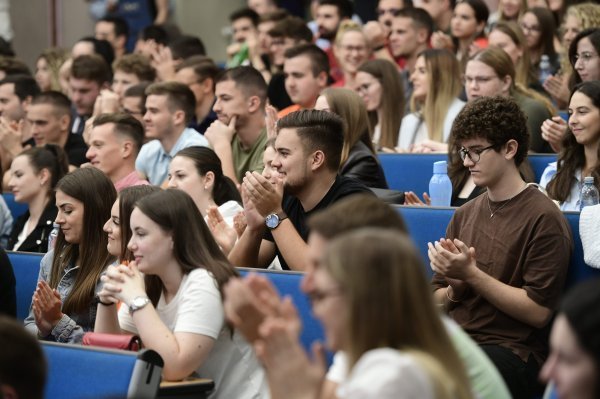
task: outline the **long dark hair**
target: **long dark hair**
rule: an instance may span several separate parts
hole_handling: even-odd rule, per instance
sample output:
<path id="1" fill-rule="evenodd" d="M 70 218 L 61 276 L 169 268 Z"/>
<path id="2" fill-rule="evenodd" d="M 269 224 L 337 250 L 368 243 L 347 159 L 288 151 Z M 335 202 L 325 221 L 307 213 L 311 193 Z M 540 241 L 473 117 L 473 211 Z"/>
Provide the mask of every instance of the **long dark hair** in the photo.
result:
<path id="1" fill-rule="evenodd" d="M 578 44 L 582 39 L 587 37 L 590 41 L 594 48 L 595 48 L 596 52 L 600 54 L 600 28 L 591 28 L 582 31 L 573 39 L 568 50 L 568 54 L 569 60 L 573 70 L 573 73 L 571 77 L 570 83 L 572 90 L 576 91 L 575 90 L 574 86 L 582 82 L 582 80 L 578 72 L 575 68 L 575 64 L 577 60 L 577 48 Z"/>
<path id="2" fill-rule="evenodd" d="M 228 201 L 235 201 L 241 204 L 242 202 L 240 194 L 236 187 L 234 182 L 228 177 L 223 174 L 221 161 L 214 151 L 208 147 L 192 146 L 181 150 L 174 157 L 181 156 L 190 159 L 194 164 L 200 176 L 205 176 L 208 172 L 212 172 L 214 176 L 214 182 L 212 194 L 213 199 L 217 205 L 221 205 Z"/>
<path id="3" fill-rule="evenodd" d="M 575 137 L 569 128 L 562 142 L 563 148 L 558 157 L 557 172 L 554 177 L 547 186 L 547 190 L 550 197 L 561 202 L 566 201 L 570 194 L 571 188 L 576 182 L 575 174 L 578 169 L 582 169 L 585 165 L 586 160 L 584 146 L 576 141 Z M 589 98 L 596 108 L 596 112 L 600 112 L 600 81 L 590 81 L 578 84 L 573 90 L 569 100 L 569 104 L 575 92 L 580 92 Z M 591 170 L 591 174 L 594 178 L 594 183 L 596 187 L 600 188 L 600 163 L 596 163 Z M 600 160 L 600 145 L 597 150 L 598 158 Z"/>
<path id="4" fill-rule="evenodd" d="M 133 260 L 133 255 L 127 247 L 132 234 L 130 227 L 130 215 L 134 208 L 136 202 L 143 197 L 161 190 L 159 187 L 151 185 L 140 185 L 136 186 L 128 187 L 120 191 L 118 195 L 119 207 L 119 225 L 121 241 L 121 247 L 119 261 L 129 261 Z"/>
<path id="5" fill-rule="evenodd" d="M 65 175 L 57 184 L 56 189 L 82 202 L 84 207 L 80 244 L 69 243 L 65 240 L 64 233 L 60 229 L 56 240 L 49 285 L 56 289 L 64 273 L 65 268 L 74 263 L 80 258 L 79 270 L 69 296 L 64 301 L 62 311 L 67 314 L 84 312 L 88 307 L 95 296 L 96 285 L 102 272 L 108 264 L 115 259 L 107 252 L 107 236 L 103 231 L 103 225 L 110 217 L 111 208 L 116 198 L 116 191 L 114 185 L 105 174 L 94 168 L 82 168 Z"/>
<path id="6" fill-rule="evenodd" d="M 174 243 L 173 254 L 183 273 L 187 274 L 198 268 L 204 268 L 214 277 L 218 284 L 219 290 L 223 298 L 222 287 L 232 277 L 237 275 L 234 267 L 230 264 L 213 237 L 196 205 L 188 194 L 180 190 L 168 189 L 153 193 L 142 198 L 135 205 L 140 211 L 163 229 L 171 234 Z M 157 275 L 145 275 L 147 293 L 153 304 L 156 305 L 165 286 Z"/>

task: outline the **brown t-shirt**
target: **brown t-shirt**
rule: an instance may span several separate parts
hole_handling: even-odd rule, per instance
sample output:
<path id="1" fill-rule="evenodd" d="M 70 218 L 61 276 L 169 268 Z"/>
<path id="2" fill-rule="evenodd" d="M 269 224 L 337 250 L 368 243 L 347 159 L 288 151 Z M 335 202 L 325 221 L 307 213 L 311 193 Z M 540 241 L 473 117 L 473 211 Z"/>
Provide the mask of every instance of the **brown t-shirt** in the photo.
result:
<path id="1" fill-rule="evenodd" d="M 555 310 L 564 285 L 572 249 L 572 237 L 567 221 L 554 203 L 534 187 L 528 187 L 509 202 L 491 203 L 491 208 L 496 211 L 491 219 L 488 201 L 488 194 L 484 194 L 469 202 L 456 211 L 447 229 L 446 236 L 452 239 L 457 238 L 476 250 L 477 266 L 491 276 L 511 286 L 523 288 L 527 293 L 528 297 L 540 305 Z M 478 344 L 493 344 L 507 347 L 526 362 L 531 353 L 540 365 L 547 355 L 547 343 L 544 332 L 517 320 L 497 309 L 474 290 L 469 289 L 457 304 L 453 303 L 449 315 L 468 332 Z M 432 281 L 434 290 L 448 286 L 442 276 L 434 274 Z"/>

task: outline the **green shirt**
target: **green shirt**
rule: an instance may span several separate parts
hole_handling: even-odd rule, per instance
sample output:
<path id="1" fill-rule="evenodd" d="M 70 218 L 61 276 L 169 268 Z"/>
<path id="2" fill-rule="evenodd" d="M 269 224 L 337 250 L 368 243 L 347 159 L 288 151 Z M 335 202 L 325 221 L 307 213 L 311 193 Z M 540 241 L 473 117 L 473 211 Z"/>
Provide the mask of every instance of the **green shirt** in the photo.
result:
<path id="1" fill-rule="evenodd" d="M 235 135 L 232 141 L 232 155 L 235 172 L 238 182 L 242 182 L 244 176 L 247 171 L 256 171 L 261 173 L 264 168 L 263 161 L 263 155 L 267 139 L 266 129 L 263 129 L 260 135 L 253 145 L 249 150 L 244 150 L 237 135 Z"/>

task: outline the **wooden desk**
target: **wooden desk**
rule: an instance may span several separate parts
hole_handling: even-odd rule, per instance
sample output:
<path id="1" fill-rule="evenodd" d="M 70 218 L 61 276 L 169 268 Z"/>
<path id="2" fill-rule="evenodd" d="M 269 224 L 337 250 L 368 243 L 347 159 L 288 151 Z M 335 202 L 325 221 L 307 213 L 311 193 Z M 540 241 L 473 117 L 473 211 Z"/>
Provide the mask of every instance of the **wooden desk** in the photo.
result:
<path id="1" fill-rule="evenodd" d="M 159 391 L 157 397 L 163 399 L 174 399 L 193 398 L 198 399 L 207 398 L 209 394 L 213 391 L 215 385 L 213 379 L 195 378 L 174 382 L 164 381 L 160 383 Z"/>

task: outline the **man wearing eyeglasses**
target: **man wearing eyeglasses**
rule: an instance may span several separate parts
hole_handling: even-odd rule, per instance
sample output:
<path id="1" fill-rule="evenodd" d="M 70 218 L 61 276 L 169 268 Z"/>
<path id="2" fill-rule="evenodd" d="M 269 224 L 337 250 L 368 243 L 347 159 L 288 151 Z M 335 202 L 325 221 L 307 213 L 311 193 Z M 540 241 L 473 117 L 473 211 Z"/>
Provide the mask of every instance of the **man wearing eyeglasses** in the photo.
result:
<path id="1" fill-rule="evenodd" d="M 543 388 L 537 382 L 537 376 L 548 351 L 546 335 L 548 326 L 564 284 L 573 243 L 567 221 L 553 202 L 537 189 L 526 184 L 519 173 L 518 167 L 526 157 L 529 140 L 525 116 L 513 100 L 500 97 L 484 97 L 468 103 L 455 120 L 452 131 L 453 139 L 464 166 L 468 168 L 475 184 L 486 188 L 487 192 L 457 209 L 447 229 L 446 237 L 429 244 L 430 265 L 435 273 L 432 282 L 436 299 L 456 322 L 461 325 L 482 348 L 497 367 L 515 398 L 530 398 L 540 393 Z"/>

